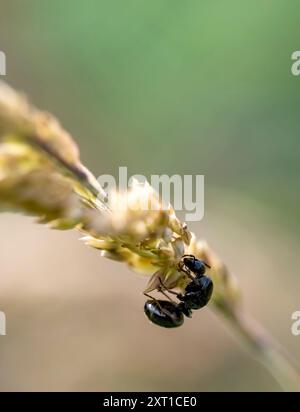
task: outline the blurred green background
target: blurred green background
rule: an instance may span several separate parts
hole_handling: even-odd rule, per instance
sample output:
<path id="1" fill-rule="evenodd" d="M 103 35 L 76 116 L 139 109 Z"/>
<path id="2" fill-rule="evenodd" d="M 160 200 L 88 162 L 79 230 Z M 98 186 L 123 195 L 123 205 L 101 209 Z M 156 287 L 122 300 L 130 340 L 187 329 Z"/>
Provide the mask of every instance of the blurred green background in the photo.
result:
<path id="1" fill-rule="evenodd" d="M 291 53 L 300 49 L 299 2 L 278 0 L 268 1 L 125 0 L 77 1 L 0 0 L 0 48 L 7 56 L 7 82 L 26 92 L 37 106 L 54 113 L 79 142 L 83 162 L 96 174 L 117 174 L 119 166 L 127 166 L 130 174 L 205 174 L 206 202 L 204 221 L 190 226 L 198 235 L 208 240 L 224 258 L 241 283 L 247 307 L 300 361 L 300 338 L 291 336 L 291 312 L 300 310 L 298 260 L 300 242 L 299 213 L 300 142 L 299 135 L 300 78 L 291 75 Z M 198 313 L 178 331 L 164 331 L 151 325 L 144 319 L 142 291 L 148 279 L 133 274 L 121 265 L 100 259 L 98 253 L 79 244 L 77 233 L 57 233 L 36 225 L 28 218 L 6 214 L 0 216 L 2 235 L 0 239 L 0 309 L 6 311 L 9 335 L 0 338 L 1 390 L 280 390 L 273 378 L 245 352 L 208 309 Z"/>

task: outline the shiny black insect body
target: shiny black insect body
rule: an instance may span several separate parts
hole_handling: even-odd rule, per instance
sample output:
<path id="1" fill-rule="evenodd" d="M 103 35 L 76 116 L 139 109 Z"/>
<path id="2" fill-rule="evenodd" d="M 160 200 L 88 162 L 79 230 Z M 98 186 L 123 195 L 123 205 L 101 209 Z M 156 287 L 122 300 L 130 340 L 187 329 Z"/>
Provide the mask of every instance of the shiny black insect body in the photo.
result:
<path id="1" fill-rule="evenodd" d="M 146 301 L 144 308 L 145 313 L 151 322 L 163 327 L 170 328 L 181 326 L 183 324 L 184 320 L 183 312 L 181 310 L 178 305 L 170 301 L 162 300 L 152 300 L 154 299 Z"/>
<path id="2" fill-rule="evenodd" d="M 182 258 L 180 264 L 179 262 L 179 267 L 182 271 L 186 272 L 185 267 L 196 275 L 200 276 L 205 274 L 206 270 L 206 268 L 211 268 L 205 262 L 196 258 L 192 255 L 184 255 Z"/>
<path id="3" fill-rule="evenodd" d="M 183 294 L 178 294 L 167 289 L 162 282 L 159 291 L 166 295 L 164 291 L 175 294 L 180 303 L 178 303 L 170 299 L 170 301 L 156 300 L 152 298 L 145 303 L 144 310 L 146 315 L 150 321 L 162 327 L 171 328 L 181 326 L 184 321 L 184 315 L 187 317 L 191 317 L 193 310 L 197 310 L 207 305 L 212 295 L 213 289 L 213 283 L 211 279 L 205 275 L 207 264 L 191 255 L 184 255 L 179 264 L 179 269 L 187 274 L 191 278 L 191 282 L 186 287 Z"/>

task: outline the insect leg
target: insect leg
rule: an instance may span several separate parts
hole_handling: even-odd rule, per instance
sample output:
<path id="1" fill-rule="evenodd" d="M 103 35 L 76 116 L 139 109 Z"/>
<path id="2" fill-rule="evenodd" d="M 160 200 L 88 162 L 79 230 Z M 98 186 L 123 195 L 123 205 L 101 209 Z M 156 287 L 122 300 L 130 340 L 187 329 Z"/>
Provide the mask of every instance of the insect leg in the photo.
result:
<path id="1" fill-rule="evenodd" d="M 194 278 L 191 274 L 189 270 L 185 268 L 185 266 L 181 261 L 178 265 L 179 270 L 183 272 L 192 280 L 194 280 Z"/>
<path id="2" fill-rule="evenodd" d="M 159 280 L 160 281 L 161 287 L 158 288 L 158 291 L 164 295 L 166 297 L 172 302 L 176 304 L 173 299 L 172 299 L 165 293 L 163 289 L 164 289 L 169 293 L 175 295 L 177 297 L 178 295 L 179 294 L 171 290 L 167 287 L 164 284 L 161 279 L 160 277 Z"/>
<path id="3" fill-rule="evenodd" d="M 170 296 L 166 293 L 164 291 L 162 288 L 159 288 L 158 291 L 164 295 L 170 302 L 175 303 Z"/>
<path id="4" fill-rule="evenodd" d="M 152 296 L 145 292 L 143 292 L 144 295 L 149 298 L 155 302 L 156 302 L 156 303 L 162 312 L 165 312 L 156 298 L 152 297 Z"/>
<path id="5" fill-rule="evenodd" d="M 152 300 L 157 301 L 156 299 L 147 293 L 145 292 L 143 292 L 144 295 Z"/>

